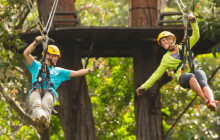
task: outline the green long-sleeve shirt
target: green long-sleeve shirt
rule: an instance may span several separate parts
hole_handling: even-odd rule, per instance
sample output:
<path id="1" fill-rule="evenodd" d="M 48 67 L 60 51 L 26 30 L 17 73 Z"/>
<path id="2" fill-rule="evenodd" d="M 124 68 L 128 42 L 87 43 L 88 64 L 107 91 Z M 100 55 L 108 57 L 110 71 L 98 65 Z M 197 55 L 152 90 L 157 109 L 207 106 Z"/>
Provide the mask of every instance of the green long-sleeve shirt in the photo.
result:
<path id="1" fill-rule="evenodd" d="M 157 69 L 151 76 L 142 86 L 144 86 L 145 90 L 149 89 L 165 72 L 168 69 L 176 69 L 179 64 L 182 61 L 171 56 L 171 52 L 169 50 L 163 57 L 159 66 Z M 199 29 L 197 23 L 191 23 L 192 31 L 192 36 L 190 38 L 190 50 L 193 47 L 198 40 L 200 36 L 199 31 Z M 181 74 L 181 70 L 180 68 L 177 72 L 177 76 L 178 78 Z M 181 45 L 178 45 L 178 52 L 180 48 L 181 50 L 182 48 L 182 46 Z"/>

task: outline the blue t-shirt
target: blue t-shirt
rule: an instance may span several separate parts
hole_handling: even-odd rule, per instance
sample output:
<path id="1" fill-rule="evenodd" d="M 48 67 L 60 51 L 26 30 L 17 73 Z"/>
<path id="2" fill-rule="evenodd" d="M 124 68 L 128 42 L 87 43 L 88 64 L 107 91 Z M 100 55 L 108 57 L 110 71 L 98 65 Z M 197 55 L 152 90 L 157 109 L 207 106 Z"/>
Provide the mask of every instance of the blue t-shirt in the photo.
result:
<path id="1" fill-rule="evenodd" d="M 65 81 L 70 80 L 69 76 L 71 72 L 72 71 L 68 70 L 58 67 L 49 67 L 48 65 L 48 68 L 50 72 L 50 81 L 53 85 L 53 87 L 51 87 L 53 92 L 57 99 L 58 101 L 58 94 L 57 94 L 56 90 L 63 81 Z M 38 80 L 36 79 L 38 75 L 40 68 L 41 70 L 42 65 L 41 63 L 35 60 L 33 60 L 33 62 L 31 66 L 30 66 L 27 64 L 28 67 L 32 76 L 32 88 L 29 93 L 28 95 L 30 95 L 30 94 L 33 89 L 33 83 Z M 47 89 L 46 82 L 45 83 L 44 88 Z"/>

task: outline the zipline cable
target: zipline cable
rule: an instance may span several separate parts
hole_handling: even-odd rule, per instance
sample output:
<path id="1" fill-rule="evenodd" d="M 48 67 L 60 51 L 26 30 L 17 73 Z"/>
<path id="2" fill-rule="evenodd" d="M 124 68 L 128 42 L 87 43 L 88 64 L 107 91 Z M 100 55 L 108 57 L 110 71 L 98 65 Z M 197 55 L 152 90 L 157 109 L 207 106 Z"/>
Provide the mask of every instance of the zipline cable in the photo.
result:
<path id="1" fill-rule="evenodd" d="M 186 62 L 188 61 L 189 66 L 190 68 L 190 72 L 193 73 L 194 73 L 194 69 L 193 54 L 190 48 L 190 38 L 188 34 L 188 32 L 189 28 L 188 30 L 189 18 L 188 20 L 189 13 L 188 8 L 189 6 L 188 7 L 184 5 L 185 4 L 181 1 L 183 0 L 176 0 L 177 5 L 178 3 L 179 8 L 181 11 L 183 15 L 182 14 L 184 29 L 184 34 L 182 42 L 183 43 L 182 48 L 182 50 L 180 52 L 180 57 L 182 61 L 180 65 L 179 63 L 178 69 L 182 64 L 182 68 L 181 73 L 182 74 L 185 68 L 186 66 L 187 68 Z M 189 5 L 189 3 L 187 4 Z"/>
<path id="2" fill-rule="evenodd" d="M 43 27 L 43 25 L 40 20 L 39 17 L 39 16 L 36 17 L 38 17 L 37 19 L 34 15 L 34 13 L 37 15 L 39 14 L 36 14 L 38 13 L 33 11 L 33 8 L 34 6 L 31 0 L 29 1 L 30 0 L 26 0 L 27 4 L 34 19 L 37 24 L 38 24 L 39 30 L 42 36 L 44 35 L 48 35 L 49 32 L 51 27 L 52 23 L 55 13 L 58 3 L 58 0 L 54 0 L 52 8 L 47 22 L 46 27 Z"/>
<path id="3" fill-rule="evenodd" d="M 52 24 L 52 23 L 55 13 L 58 3 L 58 0 L 55 0 L 52 7 L 49 18 L 48 20 L 45 28 L 47 32 L 45 33 L 48 34 L 49 32 L 50 28 Z"/>
<path id="4" fill-rule="evenodd" d="M 184 29 L 184 33 L 183 42 L 184 42 L 186 38 L 188 31 L 187 33 L 188 21 L 188 16 L 189 12 L 188 14 L 188 9 L 183 3 L 181 0 L 176 0 L 177 5 L 178 3 L 179 8 L 181 11 L 183 15 L 183 21 Z M 180 5 L 181 2 L 182 5 Z"/>
<path id="5" fill-rule="evenodd" d="M 181 9 L 181 11 L 183 15 L 183 11 L 178 1 L 179 0 L 176 0 L 177 5 L 178 4 L 180 11 Z"/>
<path id="6" fill-rule="evenodd" d="M 188 13 L 189 15 L 188 9 L 183 3 L 181 0 L 178 0 L 181 2 L 183 9 L 181 8 L 180 3 L 176 0 L 177 5 L 178 3 L 179 8 L 181 11 L 183 15 L 184 34 L 183 40 L 182 43 L 183 41 L 183 46 L 182 51 L 184 52 L 182 52 L 184 57 L 182 61 L 185 61 L 182 63 L 186 63 L 186 59 L 188 59 L 189 65 L 192 73 L 194 73 L 194 65 L 193 61 L 189 60 L 192 59 L 192 51 L 190 49 L 190 41 L 189 43 L 190 39 L 188 33 L 188 22 L 189 24 L 188 17 Z M 164 139 L 166 139 L 169 133 L 175 125 L 180 119 L 183 115 L 188 109 L 192 104 L 194 102 L 198 95 L 196 95 L 187 106 L 184 110 L 179 116 L 176 120 L 172 125 L 171 127 L 167 132 L 164 137 L 166 138 Z M 183 71 L 184 67 L 185 69 L 185 64 L 183 64 L 182 73 Z M 211 76 L 208 81 L 210 81 L 213 77 Z M 216 70 L 214 73 L 215 73 L 218 71 Z"/>
<path id="7" fill-rule="evenodd" d="M 48 37 L 48 32 L 49 34 L 50 29 L 55 13 L 58 4 L 58 0 L 54 0 L 54 2 L 52 8 L 50 12 L 50 15 L 45 28 L 43 28 L 43 26 L 40 21 L 39 18 L 37 20 L 35 16 L 34 17 L 33 6 L 34 8 L 33 3 L 32 5 L 32 9 L 30 4 L 31 2 L 29 4 L 29 1 L 27 0 L 28 7 L 30 8 L 30 11 L 33 17 L 38 25 L 38 27 L 42 28 L 42 32 L 40 29 L 40 32 L 42 36 L 41 40 L 43 47 L 43 54 L 41 63 L 42 65 L 39 71 L 39 73 L 37 77 L 37 81 L 39 84 L 39 92 L 41 93 L 41 97 L 44 96 L 45 92 L 44 85 L 44 81 L 45 81 L 50 84 L 50 75 L 49 71 L 47 67 L 46 60 L 46 55 L 48 48 L 48 42 L 51 41 L 55 42 L 54 41 Z M 46 81 L 44 75 L 47 75 Z M 36 11 L 35 13 L 37 13 Z"/>

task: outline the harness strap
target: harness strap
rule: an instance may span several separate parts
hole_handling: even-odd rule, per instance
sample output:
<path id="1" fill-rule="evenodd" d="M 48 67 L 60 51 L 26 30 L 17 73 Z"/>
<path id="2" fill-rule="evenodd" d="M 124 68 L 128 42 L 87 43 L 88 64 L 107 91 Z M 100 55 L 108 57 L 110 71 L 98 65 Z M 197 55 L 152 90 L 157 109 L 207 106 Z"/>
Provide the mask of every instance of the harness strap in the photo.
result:
<path id="1" fill-rule="evenodd" d="M 33 91 L 32 89 L 31 93 L 37 89 L 38 86 L 39 90 L 40 95 L 41 93 L 41 98 L 43 98 L 45 93 L 44 88 L 44 82 L 46 82 L 46 86 L 49 91 L 51 91 L 52 95 L 53 93 L 51 87 L 54 87 L 53 83 L 50 82 L 50 73 L 48 68 L 46 65 L 46 72 L 44 72 L 43 73 L 42 68 L 40 69 L 38 75 L 36 79 L 38 80 L 34 82 L 33 85 Z M 44 74 L 45 73 L 46 77 L 45 79 Z"/>
<path id="2" fill-rule="evenodd" d="M 181 61 L 177 67 L 174 71 L 175 74 L 182 65 L 181 76 L 184 70 L 186 66 L 188 70 L 192 73 L 194 73 L 194 66 L 195 68 L 193 58 L 193 53 L 190 49 L 190 44 L 189 40 L 190 42 L 189 36 L 187 36 L 186 40 L 183 44 L 182 46 L 182 50 L 180 49 L 179 48 L 180 58 Z M 189 69 L 186 64 L 187 60 L 189 64 Z"/>
<path id="3" fill-rule="evenodd" d="M 174 69 L 174 72 L 175 74 L 182 65 L 182 60 L 178 65 L 176 69 Z"/>

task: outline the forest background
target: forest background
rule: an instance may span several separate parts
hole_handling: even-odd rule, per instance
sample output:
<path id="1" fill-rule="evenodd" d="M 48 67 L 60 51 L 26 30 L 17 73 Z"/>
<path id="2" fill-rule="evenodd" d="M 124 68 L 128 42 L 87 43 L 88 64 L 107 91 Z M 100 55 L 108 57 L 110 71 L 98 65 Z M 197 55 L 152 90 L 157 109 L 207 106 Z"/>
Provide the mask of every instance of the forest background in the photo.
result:
<path id="1" fill-rule="evenodd" d="M 101 63 L 100 70 L 96 71 L 92 76 L 87 75 L 86 78 L 92 105 L 96 131 L 96 135 L 98 139 L 135 139 L 134 91 L 133 86 L 133 62 L 132 58 L 98 58 Z M 28 44 L 21 40 L 18 35 L 29 31 L 36 30 L 37 26 L 28 8 L 25 0 L 0 0 L 0 80 L 1 84 L 4 88 L 8 95 L 15 99 L 16 103 L 20 104 L 26 112 L 30 112 L 27 100 L 27 93 L 30 88 L 30 76 L 24 62 L 24 59 L 20 50 L 24 49 Z M 200 55 L 195 57 L 195 61 L 203 68 L 209 78 L 212 74 L 220 65 L 220 59 L 218 54 L 220 50 L 220 5 L 218 0 L 208 1 L 210 0 L 202 0 L 186 1 L 184 3 L 191 5 L 190 11 L 196 16 L 199 24 L 200 32 L 205 34 L 205 38 L 208 38 L 214 42 L 219 42 L 206 54 Z M 209 111 L 203 101 L 199 98 L 197 98 L 168 135 L 168 139 L 220 139 L 220 111 L 214 112 Z M 81 26 L 103 26 L 128 27 L 128 0 L 76 0 L 75 8 L 79 11 L 81 22 Z M 183 111 L 195 96 L 195 93 L 183 89 L 177 85 L 175 79 L 170 82 L 161 88 L 161 98 L 163 118 L 163 130 L 165 135 L 175 120 Z M 0 139 L 38 139 L 33 127 L 23 123 L 3 97 L 0 95 Z M 51 139 L 64 139 L 64 135 L 59 120 L 57 116 L 52 115 L 52 119 L 50 125 Z M 218 71 L 210 81 L 210 86 L 213 90 L 216 100 L 220 100 L 220 72 Z M 172 12 L 180 11 L 175 2 L 175 1 L 168 0 L 162 2 L 161 11 Z M 86 58 L 82 58 L 82 62 L 85 63 Z M 91 59 L 88 66 L 90 66 L 92 61 Z M 34 2 L 36 9 L 37 7 L 36 2 Z"/>

